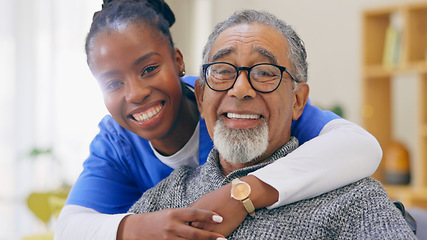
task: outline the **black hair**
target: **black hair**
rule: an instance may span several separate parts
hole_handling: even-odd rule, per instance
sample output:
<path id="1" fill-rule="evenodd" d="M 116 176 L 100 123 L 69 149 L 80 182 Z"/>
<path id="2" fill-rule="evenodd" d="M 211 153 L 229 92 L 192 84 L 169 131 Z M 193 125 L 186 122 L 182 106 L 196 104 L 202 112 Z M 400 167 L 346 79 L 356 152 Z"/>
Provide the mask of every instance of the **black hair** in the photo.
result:
<path id="1" fill-rule="evenodd" d="M 89 53 L 92 48 L 93 40 L 97 33 L 103 30 L 116 30 L 118 26 L 123 24 L 140 23 L 146 24 L 158 30 L 169 40 L 172 52 L 173 52 L 174 46 L 171 34 L 169 28 L 175 23 L 175 17 L 173 12 L 164 0 L 104 0 L 102 6 L 102 10 L 95 12 L 89 33 L 86 38 L 85 48 L 88 64 L 89 62 Z"/>

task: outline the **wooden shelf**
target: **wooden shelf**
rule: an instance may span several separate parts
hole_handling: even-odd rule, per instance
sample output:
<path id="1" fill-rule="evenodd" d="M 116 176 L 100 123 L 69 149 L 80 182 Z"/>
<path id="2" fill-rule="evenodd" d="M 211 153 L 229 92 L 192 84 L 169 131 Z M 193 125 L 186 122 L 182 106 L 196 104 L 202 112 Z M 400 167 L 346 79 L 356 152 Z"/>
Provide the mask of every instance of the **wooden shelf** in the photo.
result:
<path id="1" fill-rule="evenodd" d="M 427 208 L 427 188 L 415 188 L 410 186 L 400 185 L 385 185 L 385 188 L 388 194 L 393 201 L 398 201 L 403 202 L 405 206 L 415 206 Z"/>
<path id="2" fill-rule="evenodd" d="M 393 67 L 386 67 L 385 68 L 383 64 L 369 65 L 365 66 L 364 69 L 364 77 L 367 78 L 371 78 L 392 77 L 393 75 L 400 74 L 410 72 L 417 72 L 423 74 L 427 74 L 427 62 L 425 61 L 418 61 L 420 62 L 405 64 L 407 65 L 401 65 Z"/>
<path id="3" fill-rule="evenodd" d="M 420 135 L 423 137 L 427 137 L 427 124 L 425 124 L 421 126 L 420 129 Z"/>
<path id="4" fill-rule="evenodd" d="M 391 198 L 402 202 L 407 206 L 414 206 L 427 207 L 427 0 L 426 2 L 388 6 L 364 11 L 362 16 L 363 26 L 363 73 L 362 77 L 363 87 L 363 117 L 364 127 L 376 137 L 384 150 L 391 143 L 393 134 L 392 104 L 391 81 L 397 75 L 409 73 L 414 73 L 419 80 L 419 89 L 414 94 L 419 105 L 416 113 L 420 115 L 417 121 L 417 149 L 416 158 L 411 159 L 412 170 L 411 175 L 411 184 L 406 186 L 395 186 L 385 185 L 387 191 Z M 398 39 L 397 44 L 390 46 L 399 46 L 391 50 L 399 49 L 398 53 L 396 58 L 390 58 L 390 49 L 386 43 L 390 43 L 390 26 L 395 26 L 394 31 L 398 33 L 393 39 Z M 387 162 L 385 155 L 374 177 L 384 183 L 384 167 Z M 407 116 L 415 118 L 417 116 Z"/>
<path id="5" fill-rule="evenodd" d="M 427 62 L 425 61 L 421 61 L 417 63 L 412 64 L 414 65 L 413 66 L 414 71 L 416 71 L 420 73 L 426 74 L 427 72 Z"/>

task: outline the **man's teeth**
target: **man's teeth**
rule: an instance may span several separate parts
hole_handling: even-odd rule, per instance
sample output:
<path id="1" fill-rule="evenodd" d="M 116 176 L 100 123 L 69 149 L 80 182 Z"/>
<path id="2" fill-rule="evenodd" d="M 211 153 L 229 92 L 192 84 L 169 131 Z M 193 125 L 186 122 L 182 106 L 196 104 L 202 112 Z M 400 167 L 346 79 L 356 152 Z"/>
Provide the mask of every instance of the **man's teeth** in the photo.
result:
<path id="1" fill-rule="evenodd" d="M 148 120 L 158 113 L 159 113 L 162 108 L 162 107 L 160 104 L 159 106 L 152 108 L 149 111 L 142 113 L 133 114 L 133 117 L 138 121 L 144 121 Z"/>
<path id="2" fill-rule="evenodd" d="M 260 115 L 254 114 L 243 114 L 231 113 L 227 113 L 227 118 L 234 119 L 256 119 L 260 118 Z"/>

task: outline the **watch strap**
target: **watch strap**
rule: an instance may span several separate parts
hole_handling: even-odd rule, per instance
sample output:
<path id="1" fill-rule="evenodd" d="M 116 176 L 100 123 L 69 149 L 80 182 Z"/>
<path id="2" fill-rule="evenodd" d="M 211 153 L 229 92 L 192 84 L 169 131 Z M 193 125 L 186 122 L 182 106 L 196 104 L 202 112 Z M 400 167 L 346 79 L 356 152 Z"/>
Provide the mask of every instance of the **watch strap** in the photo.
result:
<path id="1" fill-rule="evenodd" d="M 244 200 L 242 200 L 242 202 L 245 208 L 249 214 L 250 216 L 254 216 L 255 214 L 255 208 L 251 200 L 249 199 L 251 198 L 247 198 Z"/>

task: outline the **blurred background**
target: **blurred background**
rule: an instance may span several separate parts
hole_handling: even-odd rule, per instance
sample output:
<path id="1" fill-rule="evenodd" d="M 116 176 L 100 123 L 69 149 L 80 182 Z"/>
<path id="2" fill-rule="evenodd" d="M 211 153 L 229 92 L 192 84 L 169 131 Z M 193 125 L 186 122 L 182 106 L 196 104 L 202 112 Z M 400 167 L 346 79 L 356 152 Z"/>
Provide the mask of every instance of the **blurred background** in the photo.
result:
<path id="1" fill-rule="evenodd" d="M 27 207 L 27 197 L 34 192 L 43 192 L 56 190 L 63 186 L 71 186 L 82 170 L 82 164 L 88 154 L 89 144 L 98 131 L 97 124 L 107 112 L 99 89 L 87 66 L 84 50 L 84 42 L 94 12 L 101 9 L 102 0 L 0 0 L 0 83 L 0 240 L 21 239 L 25 236 L 51 231 L 56 220 L 42 221 Z M 425 1 L 409 0 L 263 0 L 167 0 L 178 19 L 172 29 L 176 45 L 183 52 L 188 74 L 197 75 L 203 46 L 214 25 L 239 9 L 248 8 L 267 10 L 284 20 L 295 28 L 305 42 L 308 54 L 310 95 L 313 104 L 325 109 L 339 109 L 344 117 L 363 126 L 363 91 L 362 83 L 363 71 L 362 14 L 365 10 Z M 418 91 L 417 77 L 410 73 L 404 73 L 392 78 L 393 137 L 406 145 L 410 154 L 417 153 L 416 133 L 418 101 L 414 93 Z"/>

